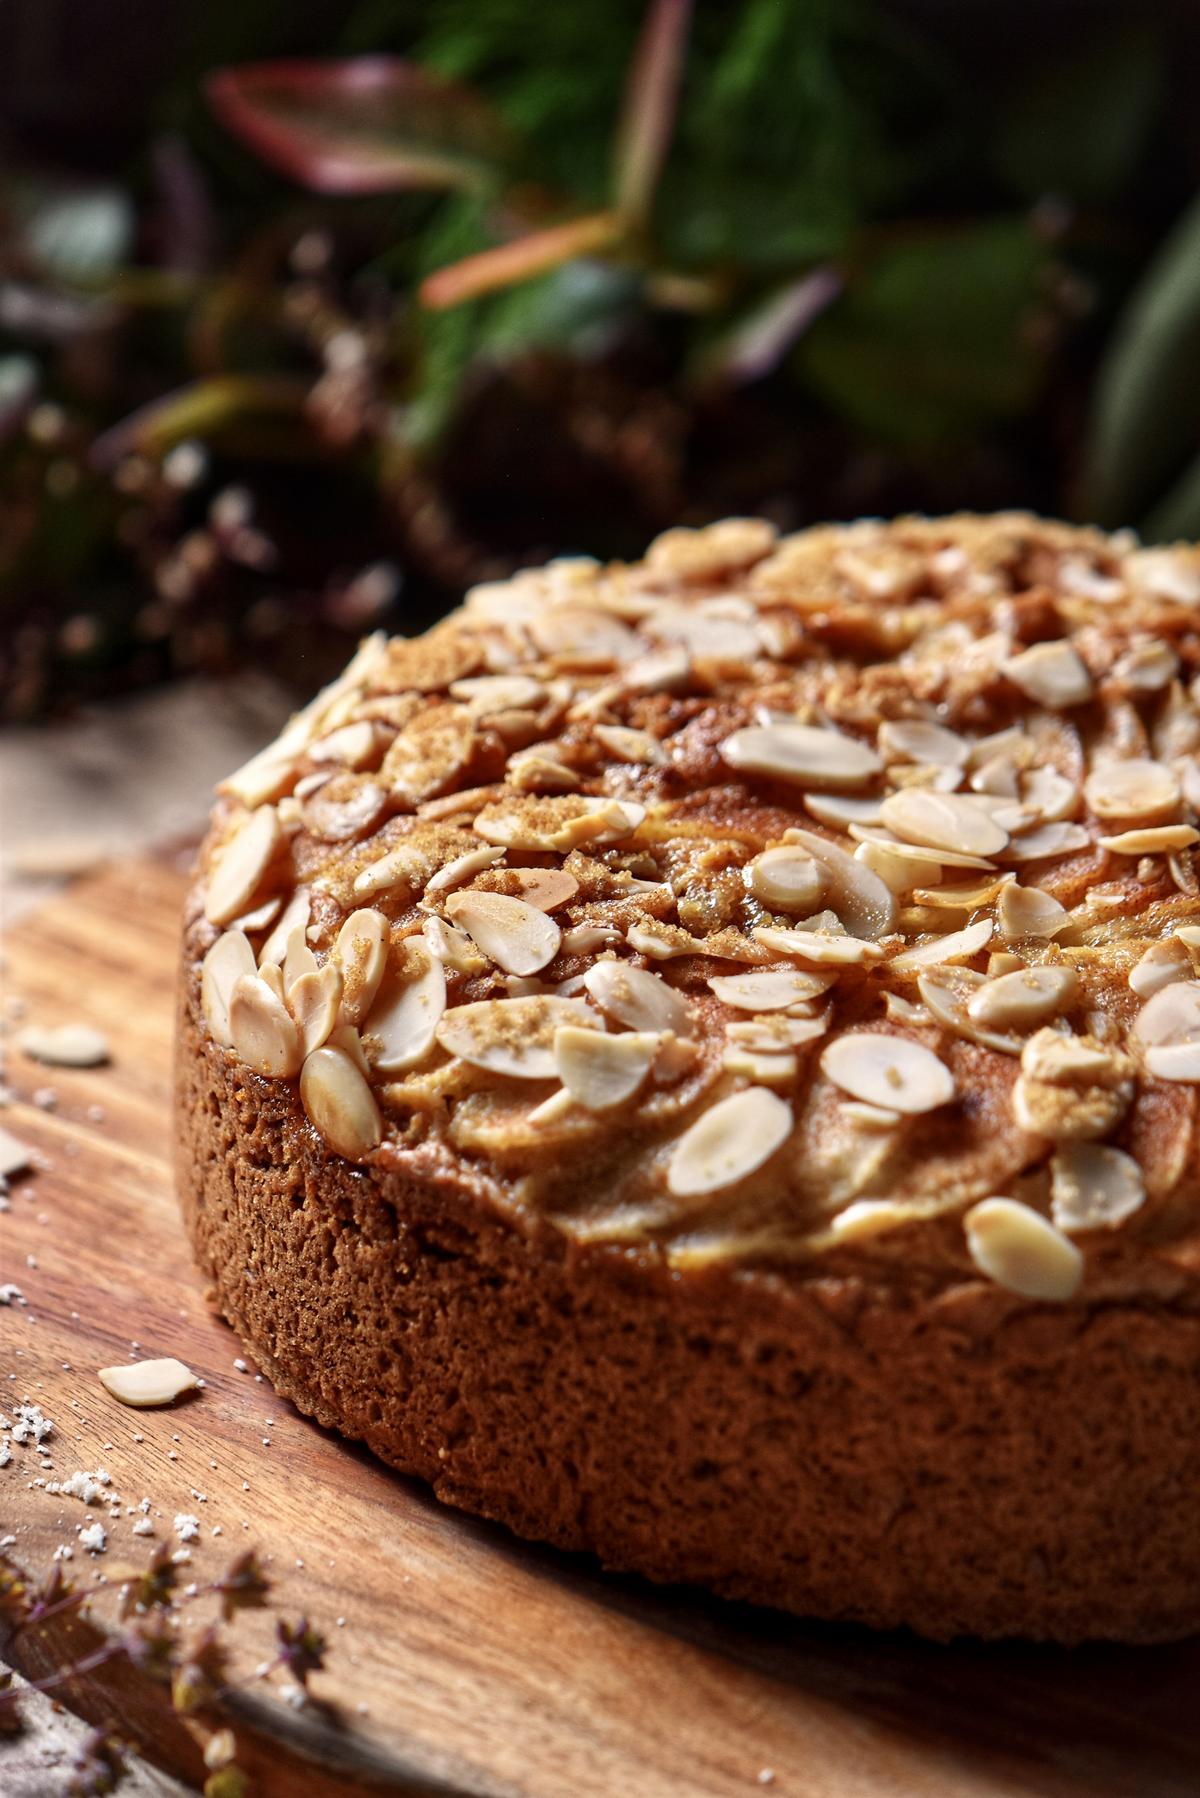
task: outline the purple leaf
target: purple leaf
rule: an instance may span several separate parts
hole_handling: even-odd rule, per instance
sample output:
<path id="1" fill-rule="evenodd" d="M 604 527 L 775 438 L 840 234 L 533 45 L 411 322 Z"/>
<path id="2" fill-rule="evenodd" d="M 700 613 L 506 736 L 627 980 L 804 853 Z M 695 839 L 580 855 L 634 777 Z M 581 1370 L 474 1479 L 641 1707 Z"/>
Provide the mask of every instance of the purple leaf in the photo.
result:
<path id="1" fill-rule="evenodd" d="M 843 279 L 838 270 L 824 265 L 777 290 L 730 331 L 704 358 L 701 374 L 703 382 L 733 386 L 751 383 L 774 371 L 786 353 L 842 291 Z"/>
<path id="2" fill-rule="evenodd" d="M 216 71 L 205 84 L 208 100 L 225 126 L 264 161 L 299 184 L 326 194 L 364 194 L 409 189 L 470 189 L 485 186 L 506 145 L 503 127 L 484 101 L 468 89 L 403 60 L 383 55 L 336 61 L 283 60 Z"/>
<path id="3" fill-rule="evenodd" d="M 690 0 L 651 0 L 628 78 L 614 156 L 615 207 L 629 225 L 638 230 L 646 225 L 673 131 L 691 8 Z"/>

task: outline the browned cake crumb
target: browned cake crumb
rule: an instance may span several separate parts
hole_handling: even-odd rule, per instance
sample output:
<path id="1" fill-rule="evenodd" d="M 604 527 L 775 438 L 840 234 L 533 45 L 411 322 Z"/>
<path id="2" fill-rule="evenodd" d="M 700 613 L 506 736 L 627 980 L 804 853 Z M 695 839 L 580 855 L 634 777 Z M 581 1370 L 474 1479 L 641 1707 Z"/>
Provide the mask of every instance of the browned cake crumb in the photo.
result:
<path id="1" fill-rule="evenodd" d="M 223 787 L 187 913 L 178 1064 L 180 1189 L 193 1240 L 225 1312 L 283 1394 L 433 1486 L 442 1499 L 619 1566 L 813 1614 L 949 1634 L 1165 1639 L 1200 1626 L 1200 553 L 1007 515 L 829 527 L 782 539 L 756 519 L 665 534 L 636 566 L 564 561 L 470 593 L 462 610 L 417 641 L 367 639 L 345 674 Z"/>

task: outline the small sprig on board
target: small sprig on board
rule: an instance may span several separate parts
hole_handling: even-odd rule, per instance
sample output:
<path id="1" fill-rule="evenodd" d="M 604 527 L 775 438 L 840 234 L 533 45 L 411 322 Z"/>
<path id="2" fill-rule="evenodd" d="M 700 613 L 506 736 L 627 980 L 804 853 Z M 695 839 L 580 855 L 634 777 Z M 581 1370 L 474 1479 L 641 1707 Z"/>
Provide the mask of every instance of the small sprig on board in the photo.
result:
<path id="1" fill-rule="evenodd" d="M 325 1666 L 326 1640 L 304 1615 L 292 1623 L 281 1617 L 275 1623 L 276 1654 L 247 1680 L 231 1680 L 227 1674 L 231 1645 L 226 1636 L 240 1611 L 266 1609 L 271 1584 L 254 1549 L 239 1554 L 217 1580 L 179 1589 L 180 1569 L 169 1546 L 162 1544 L 139 1575 L 121 1580 L 102 1579 L 87 1588 L 76 1587 L 56 1561 L 39 1583 L 31 1580 L 8 1554 L 0 1553 L 0 1624 L 8 1641 L 86 1606 L 99 1593 L 116 1591 L 119 1628 L 104 1635 L 98 1646 L 28 1683 L 31 1691 L 48 1694 L 122 1659 L 170 1691 L 172 1708 L 183 1717 L 214 1711 L 228 1693 L 268 1679 L 276 1671 L 284 1668 L 304 1691 L 310 1674 Z M 84 1744 L 67 1789 L 73 1798 L 99 1798 L 116 1790 L 128 1770 L 125 1755 L 132 1745 L 103 1730 L 93 1732 Z M 248 1789 L 246 1775 L 236 1764 L 237 1743 L 231 1729 L 219 1726 L 206 1735 L 203 1760 L 210 1770 L 203 1789 L 205 1798 L 243 1798 Z M 0 1678 L 0 1737 L 21 1733 L 21 1694 L 7 1674 Z M 184 1628 L 187 1609 L 205 1596 L 218 1599 L 219 1619 L 193 1632 Z"/>

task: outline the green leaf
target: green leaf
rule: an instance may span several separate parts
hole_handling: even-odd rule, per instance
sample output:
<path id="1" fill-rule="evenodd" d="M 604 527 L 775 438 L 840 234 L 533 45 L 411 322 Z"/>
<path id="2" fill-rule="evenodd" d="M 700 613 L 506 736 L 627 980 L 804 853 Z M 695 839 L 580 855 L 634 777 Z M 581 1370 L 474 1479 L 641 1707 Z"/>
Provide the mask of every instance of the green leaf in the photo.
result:
<path id="1" fill-rule="evenodd" d="M 1033 399 L 1042 367 L 1027 330 L 1045 253 L 1023 218 L 930 232 L 882 246 L 864 266 L 849 273 L 846 293 L 814 325 L 797 352 L 796 363 L 802 378 L 838 413 L 868 433 L 906 447 L 921 448 L 962 437 L 986 423 L 1017 415 Z"/>
<path id="2" fill-rule="evenodd" d="M 1153 543 L 1167 543 L 1200 538 L 1200 454 L 1198 454 L 1142 522 L 1140 533 L 1145 541 Z"/>
<path id="3" fill-rule="evenodd" d="M 1134 521 L 1195 447 L 1198 433 L 1196 395 L 1200 387 L 1200 202 L 1198 198 L 1186 211 L 1145 272 L 1118 320 L 1098 376 L 1084 476 L 1084 495 L 1087 514 L 1103 525 L 1114 526 Z"/>
<path id="4" fill-rule="evenodd" d="M 1161 33 L 1133 22 L 1081 46 L 1073 38 L 1068 54 L 1037 70 L 1010 99 L 998 126 L 994 158 L 999 173 L 1016 191 L 1033 199 L 1050 191 L 1087 204 L 1117 198 L 1128 184 L 1155 113 L 1162 85 L 1163 65 Z"/>

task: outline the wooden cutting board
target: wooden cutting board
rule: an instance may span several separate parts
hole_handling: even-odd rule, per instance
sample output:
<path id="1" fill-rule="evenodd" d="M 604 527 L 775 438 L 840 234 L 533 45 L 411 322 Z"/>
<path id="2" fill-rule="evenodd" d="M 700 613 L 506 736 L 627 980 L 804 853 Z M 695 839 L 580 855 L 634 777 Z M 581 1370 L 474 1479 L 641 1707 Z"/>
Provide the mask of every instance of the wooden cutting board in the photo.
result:
<path id="1" fill-rule="evenodd" d="M 726 1798 L 765 1789 L 781 1798 L 1099 1798 L 1194 1798 L 1200 1786 L 1200 1642 L 1156 1650 L 949 1646 L 805 1623 L 603 1573 L 589 1561 L 543 1550 L 438 1506 L 427 1491 L 303 1419 L 249 1371 L 238 1371 L 239 1343 L 208 1309 L 174 1209 L 169 1161 L 172 995 L 181 873 L 162 864 L 113 865 L 22 922 L 8 937 L 2 1015 L 48 1024 L 84 1019 L 110 1034 L 112 1065 L 86 1072 L 41 1067 L 13 1051 L 8 1076 L 18 1095 L 0 1121 L 39 1152 L 46 1165 L 14 1180 L 9 1210 L 0 1217 L 0 1281 L 16 1282 L 27 1303 L 0 1308 L 0 1411 L 32 1398 L 55 1423 L 51 1475 L 28 1445 L 0 1473 L 0 1526 L 21 1566 L 36 1572 L 97 1513 L 31 1482 L 104 1466 L 126 1504 L 150 1498 L 158 1540 L 171 1540 L 176 1513 L 197 1514 L 202 1531 L 188 1575 L 203 1584 L 250 1542 L 270 1557 L 276 1611 L 309 1614 L 331 1641 L 327 1670 L 313 1678 L 314 1701 L 298 1712 L 262 1683 L 228 1705 L 243 1763 L 266 1798 L 374 1789 L 532 1798 Z M 202 1735 L 173 1717 L 161 1692 L 118 1663 L 58 1694 L 82 1714 L 118 1724 L 155 1765 L 200 1781 Z M 143 1353 L 179 1355 L 206 1381 L 203 1392 L 167 1411 L 132 1412 L 112 1402 L 95 1377 L 97 1367 L 130 1358 L 134 1341 Z M 11 1637 L 3 1653 L 25 1673 L 45 1670 L 103 1626 L 101 1603 L 94 1622 Z M 76 1549 L 69 1571 L 86 1580 L 145 1562 L 152 1547 L 122 1511 L 101 1558 Z M 243 1616 L 235 1632 L 248 1667 L 267 1652 L 269 1618 Z"/>

